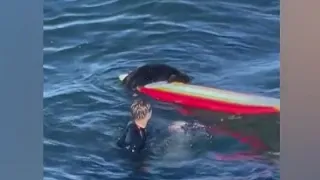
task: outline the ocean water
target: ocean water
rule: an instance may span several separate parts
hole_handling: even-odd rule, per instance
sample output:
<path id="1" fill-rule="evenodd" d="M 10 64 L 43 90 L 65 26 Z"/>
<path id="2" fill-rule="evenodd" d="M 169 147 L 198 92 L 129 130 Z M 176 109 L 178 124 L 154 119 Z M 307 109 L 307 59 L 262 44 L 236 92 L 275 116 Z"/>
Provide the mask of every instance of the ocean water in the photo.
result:
<path id="1" fill-rule="evenodd" d="M 217 151 L 237 150 L 236 142 L 217 140 L 201 132 L 194 134 L 174 134 L 163 137 L 159 135 L 150 145 L 153 153 L 134 158 L 123 153 L 116 147 L 115 142 L 130 118 L 128 112 L 132 98 L 126 93 L 118 81 L 117 76 L 145 63 L 168 63 L 194 76 L 194 83 L 204 85 L 274 97 L 279 97 L 279 33 L 279 0 L 196 0 L 162 0 L 158 1 L 137 0 L 133 1 L 123 0 L 44 0 L 44 7 L 44 138 L 44 176 L 46 180 L 151 179 L 159 180 L 163 179 L 232 180 L 279 179 L 279 157 L 273 157 L 236 160 L 222 160 L 216 158 Z M 154 112 L 151 124 L 164 132 L 169 124 L 177 120 L 187 121 L 188 117 L 181 116 L 170 107 L 153 101 Z M 273 129 L 265 129 L 264 134 L 269 137 L 274 136 Z"/>

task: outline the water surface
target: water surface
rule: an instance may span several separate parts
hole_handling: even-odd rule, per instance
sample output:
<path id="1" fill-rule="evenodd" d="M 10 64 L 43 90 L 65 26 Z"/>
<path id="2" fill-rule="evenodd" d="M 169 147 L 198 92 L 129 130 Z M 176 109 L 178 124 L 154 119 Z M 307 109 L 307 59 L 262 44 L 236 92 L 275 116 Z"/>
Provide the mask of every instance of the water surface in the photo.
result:
<path id="1" fill-rule="evenodd" d="M 218 147 L 227 146 L 235 149 L 233 142 L 217 141 L 203 134 L 191 135 L 175 135 L 161 139 L 159 136 L 151 147 L 155 154 L 135 160 L 120 153 L 114 143 L 129 119 L 128 110 L 131 100 L 117 80 L 118 75 L 145 63 L 168 63 L 194 76 L 194 83 L 203 85 L 259 94 L 279 98 L 279 0 L 244 0 L 240 1 L 230 0 L 179 0 L 171 1 L 167 0 L 155 1 L 137 0 L 133 1 L 117 0 L 102 1 L 94 0 L 45 0 L 44 7 L 44 118 L 44 179 L 70 180 L 121 179 L 196 179 L 201 180 L 228 179 L 279 179 L 279 171 L 278 160 L 263 159 L 257 160 L 225 161 L 218 160 L 214 157 Z M 152 124 L 161 129 L 175 120 L 186 118 L 167 107 L 152 101 L 155 109 Z"/>

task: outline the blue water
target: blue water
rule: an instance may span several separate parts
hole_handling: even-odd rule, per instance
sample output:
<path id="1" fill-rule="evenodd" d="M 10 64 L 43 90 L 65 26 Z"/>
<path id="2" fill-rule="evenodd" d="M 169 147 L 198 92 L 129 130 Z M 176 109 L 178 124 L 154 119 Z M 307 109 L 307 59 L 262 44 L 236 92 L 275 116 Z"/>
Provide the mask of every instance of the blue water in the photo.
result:
<path id="1" fill-rule="evenodd" d="M 120 152 L 115 145 L 115 141 L 129 119 L 128 109 L 131 99 L 117 80 L 118 75 L 145 63 L 167 63 L 186 71 L 195 78 L 193 83 L 233 90 L 254 93 L 279 98 L 279 0 L 196 0 L 155 1 L 139 0 L 132 1 L 118 0 L 101 1 L 95 0 L 45 0 L 44 5 L 44 171 L 45 179 L 67 180 L 126 179 L 180 179 L 187 180 L 242 179 L 246 180 L 261 179 L 279 179 L 279 158 L 267 158 L 231 161 L 215 159 L 215 153 L 223 147 L 224 151 L 236 150 L 236 145 L 230 145 L 226 148 L 226 142 L 212 138 L 202 133 L 195 135 L 174 135 L 156 138 L 151 147 L 153 154 L 133 159 Z M 161 131 L 176 120 L 187 120 L 169 107 L 157 102 L 152 102 L 155 111 L 151 123 Z M 273 131 L 268 129 L 264 132 L 269 137 L 274 136 Z"/>

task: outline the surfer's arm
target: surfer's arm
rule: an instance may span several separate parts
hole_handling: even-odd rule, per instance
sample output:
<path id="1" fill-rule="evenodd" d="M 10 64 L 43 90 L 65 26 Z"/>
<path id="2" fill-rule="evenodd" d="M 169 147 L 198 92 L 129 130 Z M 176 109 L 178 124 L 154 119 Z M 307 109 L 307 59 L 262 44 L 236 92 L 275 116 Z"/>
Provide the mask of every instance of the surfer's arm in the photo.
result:
<path id="1" fill-rule="evenodd" d="M 136 130 L 135 128 L 136 128 L 134 123 L 130 122 L 127 126 L 124 132 L 117 142 L 117 145 L 121 148 L 125 149 L 131 152 L 138 152 L 144 148 L 145 140 L 145 138 L 140 135 Z"/>

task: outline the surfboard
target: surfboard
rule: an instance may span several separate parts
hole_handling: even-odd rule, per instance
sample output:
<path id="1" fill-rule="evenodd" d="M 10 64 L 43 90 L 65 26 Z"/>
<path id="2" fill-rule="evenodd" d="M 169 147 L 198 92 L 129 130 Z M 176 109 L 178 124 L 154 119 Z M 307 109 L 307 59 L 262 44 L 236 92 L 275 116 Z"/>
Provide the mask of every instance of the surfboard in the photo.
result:
<path id="1" fill-rule="evenodd" d="M 120 74 L 122 75 L 118 75 L 120 76 L 118 77 L 120 81 L 123 81 L 128 74 Z"/>
<path id="2" fill-rule="evenodd" d="M 178 104 L 184 106 L 219 112 L 231 113 L 236 114 L 263 114 L 276 113 L 280 112 L 280 99 L 249 94 L 230 91 L 231 90 L 224 90 L 211 87 L 207 87 L 198 85 L 178 83 L 156 82 L 158 83 L 152 83 L 138 88 L 138 91 L 154 99 L 165 102 Z M 123 74 L 119 76 L 119 80 L 123 81 L 127 74 Z"/>

